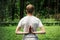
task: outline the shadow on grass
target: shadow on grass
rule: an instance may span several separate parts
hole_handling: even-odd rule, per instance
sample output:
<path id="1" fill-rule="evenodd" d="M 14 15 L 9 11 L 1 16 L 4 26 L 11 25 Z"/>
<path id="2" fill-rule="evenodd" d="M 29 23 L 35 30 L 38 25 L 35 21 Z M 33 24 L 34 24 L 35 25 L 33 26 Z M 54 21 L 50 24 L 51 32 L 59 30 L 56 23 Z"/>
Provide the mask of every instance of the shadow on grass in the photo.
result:
<path id="1" fill-rule="evenodd" d="M 22 40 L 22 35 L 16 35 L 15 32 L 15 27 L 0 27 L 0 40 Z"/>

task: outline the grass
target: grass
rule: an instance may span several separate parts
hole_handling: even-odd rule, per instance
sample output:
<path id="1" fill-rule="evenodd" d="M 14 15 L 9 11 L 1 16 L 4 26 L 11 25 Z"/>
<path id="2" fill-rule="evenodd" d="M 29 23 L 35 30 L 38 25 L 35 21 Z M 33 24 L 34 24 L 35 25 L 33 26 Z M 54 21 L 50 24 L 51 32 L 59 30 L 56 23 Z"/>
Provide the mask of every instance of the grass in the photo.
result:
<path id="1" fill-rule="evenodd" d="M 46 32 L 46 34 L 38 34 L 38 36 L 39 40 L 60 40 L 60 26 L 45 26 Z M 16 35 L 15 32 L 16 26 L 8 26 L 4 27 L 0 27 L 0 40 L 22 40 L 22 37 L 24 36 L 20 35 Z M 39 28 L 38 29 L 39 31 Z"/>

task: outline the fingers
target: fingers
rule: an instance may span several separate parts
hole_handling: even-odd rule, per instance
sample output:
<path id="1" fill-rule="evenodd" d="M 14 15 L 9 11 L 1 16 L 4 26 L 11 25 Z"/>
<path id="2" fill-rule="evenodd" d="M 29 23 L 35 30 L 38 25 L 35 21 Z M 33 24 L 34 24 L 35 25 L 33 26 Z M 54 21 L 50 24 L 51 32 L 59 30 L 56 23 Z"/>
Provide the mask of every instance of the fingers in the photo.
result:
<path id="1" fill-rule="evenodd" d="M 29 28 L 29 33 L 31 33 L 31 25 Z"/>
<path id="2" fill-rule="evenodd" d="M 33 29 L 30 25 L 29 29 L 29 33 L 33 33 Z"/>

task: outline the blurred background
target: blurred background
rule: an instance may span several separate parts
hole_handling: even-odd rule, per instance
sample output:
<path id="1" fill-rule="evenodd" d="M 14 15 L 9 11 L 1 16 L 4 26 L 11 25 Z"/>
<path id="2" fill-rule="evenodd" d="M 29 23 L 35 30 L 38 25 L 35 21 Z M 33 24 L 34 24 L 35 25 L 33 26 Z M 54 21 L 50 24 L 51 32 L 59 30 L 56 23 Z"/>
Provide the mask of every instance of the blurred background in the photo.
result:
<path id="1" fill-rule="evenodd" d="M 38 38 L 39 36 L 39 40 L 60 40 L 60 31 L 59 33 L 60 29 L 60 0 L 0 0 L 0 40 L 22 40 L 22 35 L 16 35 L 15 32 L 16 27 L 20 19 L 24 17 L 25 15 L 26 17 L 26 6 L 29 4 L 33 4 L 35 7 L 34 16 L 38 17 L 38 19 L 39 17 L 45 27 L 46 28 L 46 32 L 48 32 L 44 35 L 39 34 Z M 21 30 L 22 30 L 22 29 L 21 28 Z M 39 29 L 38 28 L 38 30 L 39 30 Z"/>

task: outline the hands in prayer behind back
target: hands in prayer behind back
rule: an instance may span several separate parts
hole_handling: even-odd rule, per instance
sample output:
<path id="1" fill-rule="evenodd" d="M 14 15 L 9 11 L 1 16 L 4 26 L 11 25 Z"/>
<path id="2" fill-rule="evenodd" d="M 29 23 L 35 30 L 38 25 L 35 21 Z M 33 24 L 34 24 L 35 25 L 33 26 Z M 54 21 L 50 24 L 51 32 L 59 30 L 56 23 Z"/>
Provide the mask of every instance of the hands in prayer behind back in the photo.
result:
<path id="1" fill-rule="evenodd" d="M 29 33 L 33 33 L 33 29 L 30 25 L 29 29 Z"/>

